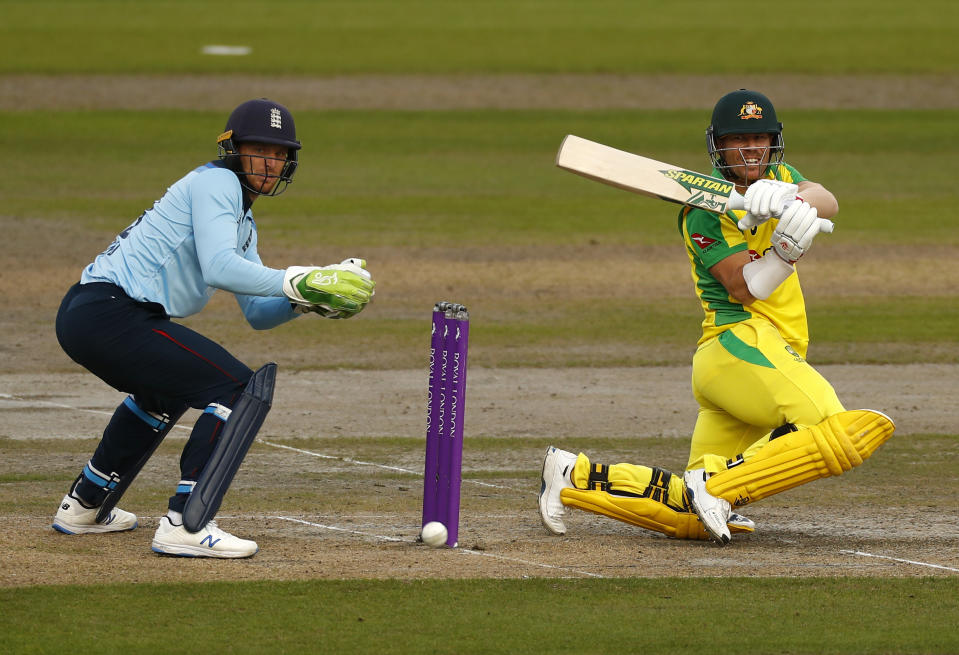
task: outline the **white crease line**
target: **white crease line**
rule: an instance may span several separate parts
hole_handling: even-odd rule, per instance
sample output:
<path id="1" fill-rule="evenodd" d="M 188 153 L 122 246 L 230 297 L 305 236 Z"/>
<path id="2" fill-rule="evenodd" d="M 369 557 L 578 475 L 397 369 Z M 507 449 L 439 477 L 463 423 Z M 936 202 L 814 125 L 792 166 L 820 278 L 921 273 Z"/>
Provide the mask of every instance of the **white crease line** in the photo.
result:
<path id="1" fill-rule="evenodd" d="M 334 456 L 315 452 L 275 443 L 261 439 L 257 439 L 258 442 L 274 447 L 288 450 L 320 458 L 341 461 L 352 464 L 375 467 L 404 473 L 414 475 L 421 477 L 425 474 L 422 472 L 371 462 L 357 460 L 347 457 Z M 511 487 L 473 480 L 463 480 L 463 482 L 487 487 L 517 491 L 519 490 Z"/>
<path id="2" fill-rule="evenodd" d="M 324 454 L 275 443 L 261 439 L 257 439 L 257 441 L 273 447 L 290 450 L 296 452 L 324 459 L 337 460 L 353 464 L 369 466 L 410 474 L 422 476 L 424 474 L 399 467 L 392 466 L 352 459 L 347 457 L 342 457 Z"/>
<path id="3" fill-rule="evenodd" d="M 868 553 L 860 551 L 844 550 L 839 550 L 842 553 L 889 560 L 914 565 L 946 570 L 950 571 L 959 572 L 959 568 L 954 568 L 946 566 L 910 560 L 875 554 Z"/>
<path id="4" fill-rule="evenodd" d="M 99 410 L 85 409 L 65 404 L 41 400 L 24 398 L 20 396 L 4 393 L 0 393 L 0 399 L 4 399 L 25 402 L 35 403 L 57 408 L 66 409 L 84 413 L 88 413 L 113 417 L 114 412 L 110 412 Z M 179 429 L 192 430 L 193 427 L 177 425 L 175 427 Z"/>
<path id="5" fill-rule="evenodd" d="M 520 564 L 548 569 L 566 571 L 580 575 L 604 579 L 603 575 L 562 566 L 541 563 L 465 548 L 455 548 L 453 552 L 493 558 Z M 410 542 L 406 539 L 386 536 L 345 528 L 312 522 L 285 516 L 272 516 L 271 518 L 293 522 L 313 527 L 357 535 L 392 542 Z"/>
<path id="6" fill-rule="evenodd" d="M 329 455 L 306 450 L 272 442 L 259 438 L 256 441 L 275 448 L 285 449 L 323 459 L 336 460 L 352 464 L 375 467 L 423 477 L 423 473 L 398 467 L 352 459 L 353 458 Z M 113 416 L 113 412 L 108 412 L 100 410 L 85 409 L 65 404 L 48 401 L 28 399 L 15 395 L 0 392 L 0 399 L 4 399 L 36 403 L 53 407 L 106 416 Z M 463 480 L 467 483 L 485 487 L 515 491 L 524 491 L 513 487 L 472 480 Z M 175 425 L 179 429 L 192 431 L 192 426 Z"/>
<path id="7" fill-rule="evenodd" d="M 282 516 L 267 516 L 270 518 L 298 523 L 323 529 L 351 534 L 363 536 L 391 542 L 402 542 L 407 540 L 400 538 L 381 535 L 330 525 L 316 523 L 290 517 Z"/>
<path id="8" fill-rule="evenodd" d="M 59 408 L 68 409 L 81 412 L 102 415 L 112 416 L 114 412 L 108 412 L 97 410 L 84 409 L 64 404 L 41 400 L 24 398 L 16 395 L 4 393 L 0 393 L 0 398 L 15 401 L 33 403 Z"/>

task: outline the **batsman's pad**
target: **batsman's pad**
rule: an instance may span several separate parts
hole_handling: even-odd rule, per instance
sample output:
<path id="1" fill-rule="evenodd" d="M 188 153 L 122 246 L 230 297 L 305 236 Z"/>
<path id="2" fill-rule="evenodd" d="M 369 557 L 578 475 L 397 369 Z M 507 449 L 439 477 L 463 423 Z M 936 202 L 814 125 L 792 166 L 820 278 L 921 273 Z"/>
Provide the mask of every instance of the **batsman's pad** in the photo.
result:
<path id="1" fill-rule="evenodd" d="M 892 436 L 895 426 L 890 418 L 879 412 L 871 410 L 852 410 L 838 413 L 811 427 L 788 433 L 771 440 L 747 460 L 732 460 L 727 463 L 728 468 L 711 476 L 706 485 L 707 491 L 715 496 L 721 497 L 735 506 L 742 506 L 820 478 L 838 475 L 859 465 Z"/>
<path id="2" fill-rule="evenodd" d="M 638 498 L 617 496 L 601 491 L 586 491 L 573 488 L 564 488 L 561 492 L 561 498 L 564 505 L 602 515 L 676 538 L 704 540 L 710 538 L 694 513 L 678 511 L 650 498 Z"/>
<path id="3" fill-rule="evenodd" d="M 560 496 L 564 505 L 602 515 L 679 539 L 706 540 L 710 538 L 696 515 L 692 512 L 682 479 L 668 471 L 657 467 L 649 468 L 649 482 L 645 489 L 638 493 L 611 490 L 613 484 L 609 480 L 611 467 L 592 464 L 588 482 L 589 489 L 565 488 L 561 490 Z M 752 529 L 730 523 L 730 532 L 751 532 Z"/>
<path id="4" fill-rule="evenodd" d="M 183 520 L 185 528 L 190 532 L 198 532 L 211 520 L 218 510 L 223 498 L 271 407 L 274 390 L 277 364 L 268 363 L 255 372 L 231 412 L 212 454 L 196 483 L 184 507 Z"/>

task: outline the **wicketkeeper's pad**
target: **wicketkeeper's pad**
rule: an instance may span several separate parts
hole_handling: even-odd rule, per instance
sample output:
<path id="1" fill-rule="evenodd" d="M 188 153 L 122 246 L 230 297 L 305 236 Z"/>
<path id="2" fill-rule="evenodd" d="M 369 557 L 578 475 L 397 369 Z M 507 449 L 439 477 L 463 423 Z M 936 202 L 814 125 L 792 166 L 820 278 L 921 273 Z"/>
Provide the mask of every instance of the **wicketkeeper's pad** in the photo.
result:
<path id="1" fill-rule="evenodd" d="M 742 506 L 820 478 L 839 475 L 859 465 L 892 436 L 895 428 L 893 421 L 882 413 L 871 410 L 854 410 L 837 413 L 814 426 L 787 433 L 771 440 L 746 460 L 733 460 L 727 463 L 728 468 L 711 476 L 705 486 L 709 493 L 723 498 L 735 506 Z"/>
<path id="2" fill-rule="evenodd" d="M 254 373 L 238 401 L 234 405 L 212 454 L 196 483 L 183 510 L 184 527 L 191 532 L 198 532 L 211 520 L 218 510 L 223 498 L 271 407 L 274 390 L 277 365 L 269 362 Z"/>

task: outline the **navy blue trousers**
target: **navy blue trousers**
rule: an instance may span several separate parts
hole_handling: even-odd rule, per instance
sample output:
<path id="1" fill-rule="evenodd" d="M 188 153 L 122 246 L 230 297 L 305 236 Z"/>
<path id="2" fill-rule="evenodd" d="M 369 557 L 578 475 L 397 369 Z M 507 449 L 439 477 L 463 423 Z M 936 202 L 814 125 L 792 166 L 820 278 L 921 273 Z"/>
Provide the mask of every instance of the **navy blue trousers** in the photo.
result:
<path id="1" fill-rule="evenodd" d="M 136 301 L 127 296 L 120 287 L 105 282 L 72 286 L 62 301 L 56 320 L 56 335 L 63 349 L 72 359 L 111 386 L 130 395 L 117 409 L 76 488 L 81 500 L 91 505 L 99 505 L 109 490 L 109 480 L 122 479 L 154 443 L 159 429 L 154 417 L 163 416 L 172 424 L 190 407 L 202 410 L 213 403 L 232 408 L 252 375 L 253 371 L 218 344 L 196 332 L 171 320 L 161 305 Z M 180 457 L 181 481 L 196 481 L 212 452 L 223 422 L 212 413 L 203 413 L 195 424 Z M 181 512 L 187 496 L 183 488 L 169 500 L 169 508 Z"/>

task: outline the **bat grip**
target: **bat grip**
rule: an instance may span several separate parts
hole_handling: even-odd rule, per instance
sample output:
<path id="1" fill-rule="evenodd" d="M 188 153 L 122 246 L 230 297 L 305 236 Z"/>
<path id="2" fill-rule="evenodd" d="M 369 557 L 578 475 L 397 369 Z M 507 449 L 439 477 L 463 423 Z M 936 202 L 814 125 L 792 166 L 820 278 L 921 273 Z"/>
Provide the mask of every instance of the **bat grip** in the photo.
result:
<path id="1" fill-rule="evenodd" d="M 744 196 L 734 189 L 730 193 L 727 205 L 727 210 L 744 210 Z"/>

